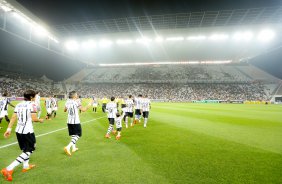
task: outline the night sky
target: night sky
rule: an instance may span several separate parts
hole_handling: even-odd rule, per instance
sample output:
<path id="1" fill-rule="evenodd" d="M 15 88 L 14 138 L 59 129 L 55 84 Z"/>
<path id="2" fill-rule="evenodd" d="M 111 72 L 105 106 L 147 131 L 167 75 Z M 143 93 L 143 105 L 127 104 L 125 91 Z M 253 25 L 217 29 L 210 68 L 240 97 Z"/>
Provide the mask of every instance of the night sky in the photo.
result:
<path id="1" fill-rule="evenodd" d="M 21 4 L 49 25 L 54 25 L 75 22 L 79 22 L 97 20 L 101 19 L 116 18 L 135 16 L 150 15 L 188 12 L 232 9 L 239 9 L 263 7 L 276 6 L 282 6 L 282 0 L 204 0 L 139 0 L 79 0 L 81 1 L 73 0 L 16 0 Z"/>

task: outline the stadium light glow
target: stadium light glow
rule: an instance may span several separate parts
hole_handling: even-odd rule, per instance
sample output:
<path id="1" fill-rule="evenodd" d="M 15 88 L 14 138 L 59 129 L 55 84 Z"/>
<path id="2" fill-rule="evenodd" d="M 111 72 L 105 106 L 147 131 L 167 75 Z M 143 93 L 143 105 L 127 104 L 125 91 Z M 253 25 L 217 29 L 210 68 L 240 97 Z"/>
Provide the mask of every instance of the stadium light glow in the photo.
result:
<path id="1" fill-rule="evenodd" d="M 96 43 L 92 40 L 87 40 L 89 41 L 85 41 L 81 43 L 81 46 L 85 49 L 92 49 L 96 47 Z"/>
<path id="2" fill-rule="evenodd" d="M 244 32 L 238 32 L 233 35 L 233 40 L 238 41 L 250 41 L 253 37 L 254 36 L 252 32 L 248 31 Z"/>
<path id="3" fill-rule="evenodd" d="M 48 31 L 44 28 L 42 26 L 36 25 L 33 27 L 33 32 L 39 37 L 43 37 L 48 36 Z"/>
<path id="4" fill-rule="evenodd" d="M 153 41 L 152 40 L 152 39 L 145 37 L 140 38 L 136 39 L 137 44 L 138 43 L 145 44 L 145 45 Z"/>
<path id="5" fill-rule="evenodd" d="M 210 36 L 209 39 L 213 41 L 220 41 L 227 40 L 229 37 L 229 35 L 225 34 L 214 34 Z"/>
<path id="6" fill-rule="evenodd" d="M 163 42 L 164 41 L 163 37 L 159 36 L 155 38 L 155 41 L 158 42 Z"/>
<path id="7" fill-rule="evenodd" d="M 75 51 L 78 50 L 79 46 L 79 44 L 74 40 L 70 40 L 66 42 L 65 45 L 66 48 L 71 51 Z"/>
<path id="8" fill-rule="evenodd" d="M 103 40 L 100 40 L 98 45 L 100 46 L 98 47 L 107 48 L 105 47 L 110 47 L 111 46 L 113 42 L 111 40 L 105 39 L 101 39 Z"/>
<path id="9" fill-rule="evenodd" d="M 187 37 L 187 40 L 205 40 L 206 38 L 206 36 L 200 35 L 198 36 L 191 36 Z"/>
<path id="10" fill-rule="evenodd" d="M 166 38 L 166 41 L 183 41 L 184 39 L 184 37 L 170 37 Z"/>
<path id="11" fill-rule="evenodd" d="M 274 31 L 269 29 L 264 29 L 266 30 L 262 30 L 258 35 L 258 40 L 263 42 L 267 42 L 272 40 L 275 36 L 275 32 Z"/>
<path id="12" fill-rule="evenodd" d="M 166 62 L 153 62 L 135 63 L 121 63 L 103 64 L 99 64 L 99 66 L 109 67 L 114 66 L 138 66 L 155 65 L 182 65 L 199 64 L 227 64 L 232 62 L 232 60 L 224 60 L 220 61 L 182 61 Z"/>
<path id="13" fill-rule="evenodd" d="M 16 12 L 13 12 L 13 16 L 15 17 L 23 23 L 28 23 L 28 20 L 23 16 Z"/>
<path id="14" fill-rule="evenodd" d="M 122 45 L 131 44 L 133 41 L 129 39 L 124 39 L 126 40 L 122 39 L 119 39 L 115 42 L 119 45 Z"/>
<path id="15" fill-rule="evenodd" d="M 1 8 L 6 12 L 8 12 L 12 10 L 12 9 L 4 5 L 1 5 Z"/>

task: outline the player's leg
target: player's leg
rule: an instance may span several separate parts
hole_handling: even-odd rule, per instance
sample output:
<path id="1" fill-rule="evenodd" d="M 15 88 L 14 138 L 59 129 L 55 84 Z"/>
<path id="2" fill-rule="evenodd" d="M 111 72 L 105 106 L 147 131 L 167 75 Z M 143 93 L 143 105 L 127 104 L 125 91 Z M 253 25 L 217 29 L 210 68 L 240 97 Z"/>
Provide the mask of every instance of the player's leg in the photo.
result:
<path id="1" fill-rule="evenodd" d="M 116 140 L 119 140 L 121 137 L 121 133 L 122 127 L 118 127 L 120 128 L 117 128 L 117 133 Z"/>
<path id="2" fill-rule="evenodd" d="M 143 111 L 144 117 L 144 128 L 148 127 L 147 126 L 148 119 L 149 113 L 148 111 L 144 112 Z"/>
<path id="3" fill-rule="evenodd" d="M 76 152 L 78 149 L 77 147 L 76 149 L 76 144 L 79 139 L 80 138 L 82 134 L 81 125 L 79 124 L 68 124 L 69 136 L 71 136 L 71 140 L 68 145 L 64 148 L 64 150 L 66 153 L 66 154 L 70 156 L 71 154 L 70 150 L 72 147 L 72 152 Z"/>
<path id="4" fill-rule="evenodd" d="M 107 132 L 105 136 L 106 138 L 110 138 L 110 134 L 113 130 L 114 124 L 114 118 L 108 118 L 109 122 L 109 126 Z"/>

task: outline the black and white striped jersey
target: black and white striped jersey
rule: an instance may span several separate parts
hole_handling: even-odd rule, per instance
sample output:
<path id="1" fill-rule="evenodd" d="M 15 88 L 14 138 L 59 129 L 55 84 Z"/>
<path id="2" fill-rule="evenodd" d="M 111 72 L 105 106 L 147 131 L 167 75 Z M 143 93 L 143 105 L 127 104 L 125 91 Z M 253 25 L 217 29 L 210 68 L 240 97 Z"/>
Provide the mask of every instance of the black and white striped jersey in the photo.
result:
<path id="1" fill-rule="evenodd" d="M 7 111 L 7 107 L 9 102 L 10 102 L 9 98 L 5 97 L 1 97 L 0 100 L 0 112 L 5 111 Z"/>
<path id="2" fill-rule="evenodd" d="M 65 105 L 66 110 L 67 108 L 68 116 L 67 123 L 70 124 L 80 124 L 79 111 L 80 106 L 81 106 L 77 101 L 72 99 L 68 99 Z"/>
<path id="3" fill-rule="evenodd" d="M 145 97 L 142 101 L 142 111 L 145 112 L 149 112 L 150 108 L 150 99 L 146 98 Z"/>
<path id="4" fill-rule="evenodd" d="M 133 112 L 134 104 L 133 100 L 131 99 L 126 99 L 125 102 L 126 105 L 125 112 Z"/>
<path id="5" fill-rule="evenodd" d="M 47 98 L 45 101 L 46 108 L 49 109 L 47 108 L 52 108 L 52 99 L 51 98 Z"/>
<path id="6" fill-rule="evenodd" d="M 142 98 L 138 97 L 137 98 L 136 97 L 134 101 L 135 103 L 135 109 L 142 109 Z"/>
<path id="7" fill-rule="evenodd" d="M 110 102 L 108 103 L 107 103 L 106 107 L 106 111 L 108 114 L 108 118 L 115 118 L 116 117 L 117 109 L 117 104 L 114 102 Z"/>
<path id="8" fill-rule="evenodd" d="M 17 115 L 18 122 L 17 123 L 16 132 L 22 134 L 24 134 L 33 133 L 34 131 L 32 123 L 32 118 L 31 114 L 36 112 L 37 107 L 35 103 L 30 101 L 24 101 L 18 104 L 17 104 L 14 110 L 14 113 L 18 114 Z"/>

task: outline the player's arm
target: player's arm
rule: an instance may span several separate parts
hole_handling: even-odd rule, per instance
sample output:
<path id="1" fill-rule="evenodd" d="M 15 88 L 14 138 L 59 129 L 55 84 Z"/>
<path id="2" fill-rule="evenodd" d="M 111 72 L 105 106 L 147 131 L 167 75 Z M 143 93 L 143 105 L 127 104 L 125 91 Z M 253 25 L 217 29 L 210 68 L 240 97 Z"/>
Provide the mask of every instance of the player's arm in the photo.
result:
<path id="1" fill-rule="evenodd" d="M 93 103 L 93 99 L 91 99 L 87 106 L 83 107 L 84 106 L 79 106 L 79 109 L 83 112 L 87 111 L 91 106 Z"/>
<path id="2" fill-rule="evenodd" d="M 8 105 L 14 108 L 16 107 L 8 101 Z"/>
<path id="3" fill-rule="evenodd" d="M 45 121 L 43 119 L 39 119 L 36 114 L 37 113 L 32 112 L 34 113 L 31 113 L 32 121 L 34 122 L 38 122 L 42 123 Z"/>
<path id="4" fill-rule="evenodd" d="M 17 119 L 17 115 L 18 114 L 14 113 L 11 118 L 10 122 L 5 133 L 4 132 L 4 137 L 7 138 L 11 135 L 11 131 L 13 126 Z"/>

